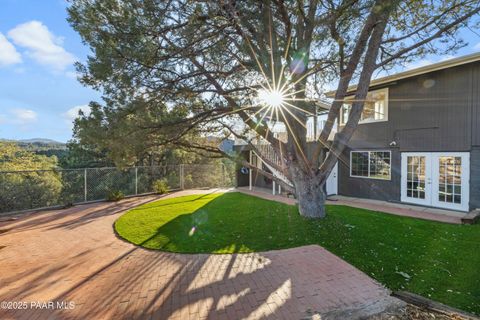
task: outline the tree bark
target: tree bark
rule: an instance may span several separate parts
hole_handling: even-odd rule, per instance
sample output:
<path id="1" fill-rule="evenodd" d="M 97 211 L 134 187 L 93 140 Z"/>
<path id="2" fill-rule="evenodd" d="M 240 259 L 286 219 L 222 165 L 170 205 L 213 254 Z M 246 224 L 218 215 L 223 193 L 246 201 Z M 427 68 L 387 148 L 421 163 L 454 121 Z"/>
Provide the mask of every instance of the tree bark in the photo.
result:
<path id="1" fill-rule="evenodd" d="M 292 175 L 298 204 L 299 212 L 301 216 L 308 218 L 324 218 L 326 214 L 325 207 L 326 193 L 317 176 L 313 174 L 306 173 L 293 166 L 290 169 L 296 173 Z"/>

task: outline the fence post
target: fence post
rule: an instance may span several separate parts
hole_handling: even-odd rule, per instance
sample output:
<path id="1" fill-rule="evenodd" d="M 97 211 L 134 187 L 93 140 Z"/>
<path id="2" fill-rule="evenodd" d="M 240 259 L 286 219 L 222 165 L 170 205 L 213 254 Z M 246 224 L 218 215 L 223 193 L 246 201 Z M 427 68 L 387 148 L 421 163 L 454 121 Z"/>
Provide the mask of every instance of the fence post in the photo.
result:
<path id="1" fill-rule="evenodd" d="M 87 169 L 84 169 L 84 201 L 87 202 Z"/>
<path id="2" fill-rule="evenodd" d="M 250 167 L 248 168 L 249 172 L 249 190 L 252 190 L 252 168 Z M 251 166 L 253 163 L 253 159 L 252 152 L 250 149 L 249 154 L 249 162 Z"/>
<path id="3" fill-rule="evenodd" d="M 138 167 L 135 167 L 135 195 L 138 195 Z"/>
<path id="4" fill-rule="evenodd" d="M 184 190 L 184 164 L 180 164 L 180 189 L 183 190 Z"/>
<path id="5" fill-rule="evenodd" d="M 226 187 L 226 175 L 225 164 L 223 163 L 221 163 L 222 167 L 222 187 Z"/>

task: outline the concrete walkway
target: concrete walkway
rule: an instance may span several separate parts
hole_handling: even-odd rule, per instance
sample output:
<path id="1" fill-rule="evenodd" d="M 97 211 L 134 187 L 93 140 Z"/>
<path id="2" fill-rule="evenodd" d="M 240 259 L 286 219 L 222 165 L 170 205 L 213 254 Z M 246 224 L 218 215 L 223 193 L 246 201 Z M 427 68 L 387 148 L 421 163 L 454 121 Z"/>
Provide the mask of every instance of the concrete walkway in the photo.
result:
<path id="1" fill-rule="evenodd" d="M 251 254 L 217 255 L 200 254 L 188 255 L 146 250 L 122 241 L 115 236 L 112 224 L 125 210 L 159 198 L 158 196 L 127 199 L 114 204 L 105 202 L 78 206 L 63 210 L 48 211 L 27 216 L 16 221 L 0 222 L 0 301 L 13 302 L 0 306 L 0 319 L 213 319 L 303 319 L 352 319 L 400 306 L 399 300 L 389 297 L 389 291 L 360 271 L 321 247 L 312 245 L 293 249 Z M 208 191 L 188 191 L 166 196 L 170 197 Z M 21 310 L 7 310 L 12 307 Z"/>
<path id="2" fill-rule="evenodd" d="M 343 205 L 387 213 L 402 216 L 417 218 L 427 220 L 443 222 L 455 224 L 462 224 L 462 219 L 467 218 L 467 213 L 418 206 L 399 203 L 394 203 L 376 200 L 364 199 L 336 195 L 330 197 L 326 204 L 335 205 Z M 254 188 L 250 191 L 248 187 L 240 187 L 235 190 L 243 193 L 259 197 L 292 205 L 296 203 L 296 199 L 278 195 L 272 195 L 271 190 L 263 188 Z"/>

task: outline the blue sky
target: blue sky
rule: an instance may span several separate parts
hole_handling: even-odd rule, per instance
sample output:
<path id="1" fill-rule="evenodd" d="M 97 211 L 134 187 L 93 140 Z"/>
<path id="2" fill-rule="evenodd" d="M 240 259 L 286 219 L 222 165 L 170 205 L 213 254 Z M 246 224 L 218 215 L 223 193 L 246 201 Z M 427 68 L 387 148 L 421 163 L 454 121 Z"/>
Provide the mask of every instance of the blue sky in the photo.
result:
<path id="1" fill-rule="evenodd" d="M 66 2 L 62 0 L 0 0 L 2 9 L 0 13 L 0 138 L 19 139 L 38 137 L 48 138 L 64 142 L 71 138 L 72 120 L 80 107 L 85 106 L 92 100 L 100 100 L 100 94 L 92 89 L 84 87 L 75 79 L 73 61 L 84 61 L 89 51 L 82 43 L 77 33 L 71 28 L 66 20 Z"/>
<path id="2" fill-rule="evenodd" d="M 38 137 L 52 139 L 64 142 L 71 138 L 72 121 L 80 108 L 85 109 L 90 100 L 100 100 L 100 94 L 92 89 L 83 87 L 75 78 L 73 61 L 84 61 L 89 51 L 81 42 L 80 38 L 66 21 L 66 2 L 62 0 L 0 0 L 1 7 L 0 14 L 0 138 L 13 139 L 22 139 Z M 457 56 L 480 51 L 480 37 L 471 31 L 465 29 L 461 36 L 471 44 L 456 54 Z M 406 68 L 418 67 L 448 58 L 434 56 L 414 63 Z"/>

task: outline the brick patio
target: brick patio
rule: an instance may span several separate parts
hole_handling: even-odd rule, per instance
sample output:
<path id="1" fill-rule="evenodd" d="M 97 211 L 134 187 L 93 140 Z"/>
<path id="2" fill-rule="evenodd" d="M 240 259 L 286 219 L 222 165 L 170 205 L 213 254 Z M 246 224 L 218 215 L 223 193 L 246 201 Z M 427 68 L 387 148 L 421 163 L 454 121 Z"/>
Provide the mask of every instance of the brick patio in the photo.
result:
<path id="1" fill-rule="evenodd" d="M 204 254 L 192 255 L 166 253 L 138 248 L 117 238 L 112 227 L 113 222 L 127 209 L 159 197 L 145 197 L 125 200 L 118 203 L 98 203 L 78 206 L 67 209 L 38 213 L 10 222 L 0 222 L 0 301 L 61 301 L 74 302 L 75 308 L 68 310 L 31 309 L 12 311 L 0 310 L 0 319 L 72 319 L 202 319 L 257 319 L 261 318 L 282 319 L 323 318 L 351 318 L 368 315 L 399 306 L 399 301 L 390 297 L 387 290 L 363 273 L 319 246 L 310 246 L 255 254 L 211 255 Z"/>

